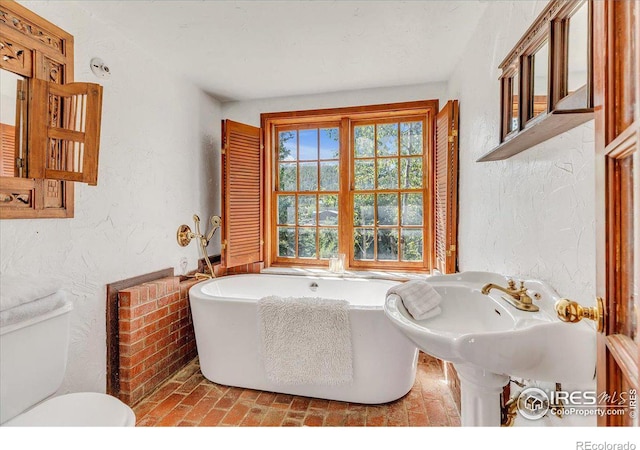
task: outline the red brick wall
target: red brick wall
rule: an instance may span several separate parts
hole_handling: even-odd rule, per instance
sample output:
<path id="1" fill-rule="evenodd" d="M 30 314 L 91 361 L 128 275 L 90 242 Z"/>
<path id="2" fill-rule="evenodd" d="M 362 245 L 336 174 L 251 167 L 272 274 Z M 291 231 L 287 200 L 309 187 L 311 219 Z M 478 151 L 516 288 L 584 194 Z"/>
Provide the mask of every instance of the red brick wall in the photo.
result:
<path id="1" fill-rule="evenodd" d="M 118 291 L 119 309 L 119 390 L 118 397 L 127 404 L 134 405 L 155 390 L 163 382 L 177 372 L 197 355 L 196 344 L 188 298 L 188 289 L 199 281 L 189 279 L 181 282 L 179 277 L 168 277 Z M 259 273 L 264 263 L 254 263 L 227 269 L 218 265 L 214 266 L 214 272 L 217 277 L 246 273 Z"/>
<path id="2" fill-rule="evenodd" d="M 215 276 L 220 277 L 228 275 L 242 274 L 255 273 L 260 273 L 264 266 L 264 262 L 256 262 L 242 265 L 230 268 L 226 268 L 219 265 L 213 266 Z"/>
<path id="3" fill-rule="evenodd" d="M 119 380 L 120 387 L 119 398 L 129 405 L 134 405 L 195 357 L 197 353 L 193 328 L 188 299 L 188 289 L 197 282 L 192 279 L 181 282 L 179 277 L 168 277 L 119 291 L 119 339 L 120 357 Z"/>

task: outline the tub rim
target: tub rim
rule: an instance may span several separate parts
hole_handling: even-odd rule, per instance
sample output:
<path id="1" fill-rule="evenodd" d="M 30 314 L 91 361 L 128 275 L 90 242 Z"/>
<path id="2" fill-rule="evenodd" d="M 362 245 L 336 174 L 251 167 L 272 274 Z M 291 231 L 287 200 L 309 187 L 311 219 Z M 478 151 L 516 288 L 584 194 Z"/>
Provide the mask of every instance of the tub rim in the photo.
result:
<path id="1" fill-rule="evenodd" d="M 388 283 L 390 287 L 399 283 L 395 281 L 371 278 L 347 277 L 318 276 L 305 274 L 298 275 L 261 273 L 252 273 L 250 274 L 241 274 L 209 279 L 193 285 L 189 290 L 189 299 L 200 297 L 201 300 L 205 301 L 209 299 L 221 302 L 230 303 L 237 302 L 254 304 L 263 297 L 232 297 L 212 295 L 208 293 L 203 292 L 203 287 L 210 283 L 214 283 L 231 277 L 236 278 L 251 276 L 266 276 L 272 278 L 305 278 L 313 280 L 342 281 L 371 282 Z M 350 304 L 350 309 L 383 311 L 386 298 L 386 292 L 385 297 L 379 305 L 368 305 Z M 321 297 L 317 295 L 309 297 Z"/>

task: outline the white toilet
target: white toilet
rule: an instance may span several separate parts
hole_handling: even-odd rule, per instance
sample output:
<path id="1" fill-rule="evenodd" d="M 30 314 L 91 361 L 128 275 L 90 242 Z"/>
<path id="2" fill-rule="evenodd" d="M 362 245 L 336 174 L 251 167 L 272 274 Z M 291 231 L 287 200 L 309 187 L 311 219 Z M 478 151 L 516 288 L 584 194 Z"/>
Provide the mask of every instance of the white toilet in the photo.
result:
<path id="1" fill-rule="evenodd" d="M 0 312 L 4 315 L 0 328 L 0 425 L 5 426 L 135 426 L 135 414 L 131 408 L 115 397 L 105 394 L 88 392 L 74 393 L 51 397 L 61 385 L 66 370 L 72 303 L 66 299 L 64 292 L 58 291 L 54 294 L 20 305 L 12 310 Z"/>

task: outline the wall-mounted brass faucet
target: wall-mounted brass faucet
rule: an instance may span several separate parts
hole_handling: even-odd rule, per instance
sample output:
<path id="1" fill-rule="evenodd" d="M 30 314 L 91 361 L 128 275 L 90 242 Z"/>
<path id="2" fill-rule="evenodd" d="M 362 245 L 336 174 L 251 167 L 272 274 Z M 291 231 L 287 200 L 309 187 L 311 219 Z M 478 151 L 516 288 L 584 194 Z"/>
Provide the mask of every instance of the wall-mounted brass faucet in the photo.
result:
<path id="1" fill-rule="evenodd" d="M 193 216 L 195 232 L 192 232 L 189 226 L 184 224 L 179 226 L 177 233 L 177 240 L 179 245 L 183 247 L 187 246 L 191 241 L 192 239 L 197 238 L 199 241 L 201 252 L 210 273 L 196 273 L 194 278 L 203 279 L 215 278 L 214 272 L 210 261 L 206 251 L 206 247 L 212 238 L 215 232 L 221 225 L 222 220 L 220 216 L 212 216 L 210 222 L 213 228 L 205 235 L 203 235 L 200 230 L 200 220 L 199 216 L 194 214 Z"/>
<path id="2" fill-rule="evenodd" d="M 516 285 L 514 280 L 510 279 L 508 282 L 508 287 L 505 288 L 493 283 L 489 283 L 483 286 L 481 293 L 487 296 L 492 289 L 497 289 L 508 295 L 502 297 L 502 298 L 519 310 L 534 312 L 539 311 L 539 307 L 533 304 L 532 298 L 528 295 L 527 290 L 524 285 L 524 281 L 520 281 L 520 288 L 516 289 Z"/>

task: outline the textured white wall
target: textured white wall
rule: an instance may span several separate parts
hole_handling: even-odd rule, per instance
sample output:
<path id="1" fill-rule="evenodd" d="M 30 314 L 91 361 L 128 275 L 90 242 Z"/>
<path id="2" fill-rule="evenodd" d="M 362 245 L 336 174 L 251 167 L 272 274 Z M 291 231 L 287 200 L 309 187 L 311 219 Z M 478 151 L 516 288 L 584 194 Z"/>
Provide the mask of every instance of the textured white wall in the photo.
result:
<path id="1" fill-rule="evenodd" d="M 513 2 L 490 2 L 471 41 L 449 82 L 449 97 L 460 99 L 460 162 L 459 261 L 461 270 L 487 270 L 545 280 L 562 295 L 589 304 L 594 303 L 595 289 L 595 170 L 593 121 L 581 126 L 504 161 L 480 163 L 474 161 L 499 143 L 499 64 L 546 4 L 542 1 Z"/>
<path id="2" fill-rule="evenodd" d="M 445 99 L 447 84 L 443 82 L 416 85 L 357 90 L 314 95 L 282 97 L 255 100 L 232 102 L 226 102 L 222 104 L 222 114 L 223 118 L 232 120 L 260 127 L 260 114 L 264 113 L 288 111 L 346 107 L 424 100 L 439 99 L 441 104 Z"/>
<path id="3" fill-rule="evenodd" d="M 76 81 L 102 82 L 105 89 L 98 187 L 76 186 L 76 218 L 65 220 L 30 220 L 0 221 L 0 270 L 4 273 L 47 274 L 60 277 L 75 303 L 69 364 L 63 390 L 105 390 L 105 284 L 171 266 L 178 267 L 181 256 L 187 257 L 193 269 L 199 256 L 194 244 L 183 250 L 175 242 L 175 230 L 180 223 L 191 224 L 191 214 L 198 213 L 203 219 L 220 212 L 219 185 L 220 117 L 257 125 L 262 112 L 339 107 L 427 99 L 459 98 L 461 107 L 460 164 L 460 265 L 462 270 L 487 270 L 542 279 L 553 285 L 560 294 L 588 303 L 593 299 L 595 274 L 593 125 L 589 123 L 505 161 L 478 164 L 474 160 L 498 143 L 499 123 L 498 64 L 544 6 L 544 2 L 490 2 L 475 35 L 448 83 L 439 83 L 228 103 L 222 105 L 170 71 L 175 59 L 157 61 L 83 8 L 82 2 L 25 1 L 20 3 L 75 35 Z M 114 74 L 108 81 L 95 79 L 87 66 L 94 55 L 105 59 Z M 219 235 L 209 251 L 219 253 Z"/>
<path id="4" fill-rule="evenodd" d="M 24 5 L 75 36 L 76 81 L 100 82 L 104 87 L 104 97 L 98 186 L 76 185 L 75 218 L 51 220 L 0 220 L 0 268 L 2 273 L 25 273 L 36 283 L 38 274 L 52 275 L 61 279 L 75 306 L 72 317 L 71 343 L 67 375 L 61 391 L 104 391 L 106 378 L 105 313 L 106 284 L 168 267 L 179 267 L 180 258 L 188 257 L 189 269 L 195 268 L 199 256 L 195 244 L 183 249 L 175 241 L 176 228 L 182 223 L 192 224 L 192 213 L 198 213 L 203 219 L 220 212 L 219 189 L 220 106 L 218 102 L 170 72 L 168 67 L 176 61 L 169 56 L 163 63 L 149 59 L 144 51 L 83 9 L 81 2 L 24 2 Z M 89 60 L 95 56 L 101 57 L 110 67 L 112 74 L 109 80 L 96 79 L 89 69 Z M 211 254 L 219 252 L 219 239 L 208 248 Z"/>

